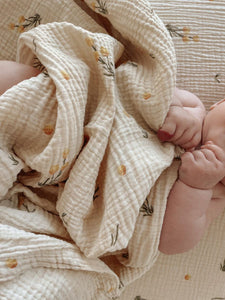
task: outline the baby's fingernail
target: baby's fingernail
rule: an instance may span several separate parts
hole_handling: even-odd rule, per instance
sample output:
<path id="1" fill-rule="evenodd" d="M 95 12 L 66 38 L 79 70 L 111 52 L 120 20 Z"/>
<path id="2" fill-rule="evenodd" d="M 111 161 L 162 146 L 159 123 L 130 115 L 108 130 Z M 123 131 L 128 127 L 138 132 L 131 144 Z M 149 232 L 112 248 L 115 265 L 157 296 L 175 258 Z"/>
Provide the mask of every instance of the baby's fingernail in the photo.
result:
<path id="1" fill-rule="evenodd" d="M 174 135 L 169 134 L 169 133 L 159 129 L 157 133 L 158 138 L 162 141 L 166 141 L 171 139 L 173 136 Z"/>

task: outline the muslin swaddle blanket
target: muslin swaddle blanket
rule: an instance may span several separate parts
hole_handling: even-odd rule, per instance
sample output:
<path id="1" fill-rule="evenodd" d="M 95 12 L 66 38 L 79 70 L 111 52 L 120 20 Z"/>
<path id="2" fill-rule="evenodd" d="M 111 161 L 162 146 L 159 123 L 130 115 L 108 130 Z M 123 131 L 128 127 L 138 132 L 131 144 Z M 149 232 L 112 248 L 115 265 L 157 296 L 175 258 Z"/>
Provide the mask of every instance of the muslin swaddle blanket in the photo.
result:
<path id="1" fill-rule="evenodd" d="M 4 93 L 0 98 L 0 168 L 1 172 L 0 189 L 0 292 L 2 299 L 101 299 L 118 297 L 126 285 L 139 277 L 148 270 L 157 258 L 159 239 L 168 193 L 176 177 L 177 167 L 172 163 L 175 151 L 171 144 L 161 144 L 154 133 L 162 124 L 166 116 L 175 84 L 175 57 L 173 45 L 166 29 L 151 7 L 148 0 L 111 1 L 86 1 L 90 8 L 109 20 L 113 29 L 121 39 L 113 37 L 81 8 L 74 3 L 75 10 L 72 22 L 48 22 L 21 34 L 18 44 L 17 60 L 22 63 L 34 65 L 43 71 L 38 76 L 21 82 Z"/>

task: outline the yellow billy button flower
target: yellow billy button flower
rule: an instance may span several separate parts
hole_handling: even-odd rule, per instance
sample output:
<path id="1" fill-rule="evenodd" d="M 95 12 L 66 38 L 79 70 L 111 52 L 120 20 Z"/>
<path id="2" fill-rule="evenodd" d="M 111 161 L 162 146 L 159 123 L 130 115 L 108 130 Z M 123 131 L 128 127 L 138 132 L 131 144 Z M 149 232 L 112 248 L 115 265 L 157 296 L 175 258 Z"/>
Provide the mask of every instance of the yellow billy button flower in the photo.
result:
<path id="1" fill-rule="evenodd" d="M 15 26 L 15 24 L 14 23 L 10 23 L 9 25 L 9 29 L 14 30 Z"/>
<path id="2" fill-rule="evenodd" d="M 92 1 L 91 6 L 95 11 L 96 5 L 95 7 L 95 2 L 93 2 Z"/>
<path id="3" fill-rule="evenodd" d="M 54 175 L 59 169 L 59 165 L 58 164 L 56 165 L 52 165 L 49 171 L 50 176 L 51 175 Z"/>
<path id="4" fill-rule="evenodd" d="M 98 52 L 99 51 L 95 51 L 94 54 L 96 61 L 98 62 L 100 56 Z"/>
<path id="5" fill-rule="evenodd" d="M 25 17 L 24 16 L 20 16 L 18 20 L 20 24 L 24 22 L 25 22 Z"/>
<path id="6" fill-rule="evenodd" d="M 18 264 L 16 259 L 15 259 L 10 258 L 6 260 L 6 263 L 5 263 L 8 268 L 12 269 L 18 266 L 16 265 Z"/>
<path id="7" fill-rule="evenodd" d="M 188 36 L 183 36 L 182 38 L 183 42 L 188 42 L 190 40 Z"/>
<path id="8" fill-rule="evenodd" d="M 69 162 L 66 162 L 61 168 L 60 170 L 62 171 L 66 170 L 65 169 L 69 164 Z"/>
<path id="9" fill-rule="evenodd" d="M 62 70 L 61 69 L 61 73 L 64 78 L 64 79 L 69 80 L 70 79 L 69 75 L 66 71 Z"/>
<path id="10" fill-rule="evenodd" d="M 101 54 L 104 56 L 108 57 L 109 56 L 109 52 L 105 47 L 101 47 L 100 50 Z"/>
<path id="11" fill-rule="evenodd" d="M 64 148 L 63 155 L 63 159 L 66 159 L 69 153 L 69 149 L 67 147 L 65 150 Z"/>
<path id="12" fill-rule="evenodd" d="M 43 129 L 43 132 L 47 135 L 51 135 L 54 131 L 54 127 L 51 125 L 50 124 L 46 125 Z"/>
<path id="13" fill-rule="evenodd" d="M 198 35 L 194 35 L 196 36 L 193 36 L 193 41 L 195 42 L 199 42 L 199 40 L 200 40 Z"/>
<path id="14" fill-rule="evenodd" d="M 124 176 L 126 173 L 126 166 L 124 165 L 120 165 L 118 168 L 118 174 L 122 176 Z"/>
<path id="15" fill-rule="evenodd" d="M 192 275 L 186 274 L 184 278 L 186 280 L 190 280 L 191 276 Z"/>
<path id="16" fill-rule="evenodd" d="M 25 29 L 23 25 L 20 25 L 17 30 L 19 31 L 17 32 L 23 33 Z"/>
<path id="17" fill-rule="evenodd" d="M 187 34 L 190 33 L 190 28 L 185 26 L 184 28 L 183 26 L 183 32 Z"/>
<path id="18" fill-rule="evenodd" d="M 151 94 L 149 93 L 144 93 L 143 97 L 146 101 L 147 100 L 151 97 Z"/>
<path id="19" fill-rule="evenodd" d="M 92 47 L 94 44 L 94 39 L 90 37 L 89 37 L 85 39 L 88 46 Z"/>

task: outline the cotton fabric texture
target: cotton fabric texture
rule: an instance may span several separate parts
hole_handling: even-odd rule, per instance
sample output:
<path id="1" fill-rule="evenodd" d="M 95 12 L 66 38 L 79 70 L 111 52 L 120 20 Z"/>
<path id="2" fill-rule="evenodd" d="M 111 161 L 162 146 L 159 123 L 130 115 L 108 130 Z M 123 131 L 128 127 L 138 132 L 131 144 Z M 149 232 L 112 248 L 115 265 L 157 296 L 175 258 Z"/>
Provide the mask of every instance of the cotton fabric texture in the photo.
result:
<path id="1" fill-rule="evenodd" d="M 114 299 L 119 296 L 126 286 L 145 273 L 157 261 L 159 240 L 168 194 L 176 178 L 178 164 L 174 163 L 175 149 L 173 145 L 159 143 L 155 133 L 163 123 L 168 110 L 175 85 L 176 67 L 175 53 L 170 34 L 152 8 L 149 1 L 85 1 L 91 10 L 84 8 L 84 3 L 69 1 L 23 1 L 1 1 L 1 20 L 5 27 L 1 35 L 1 59 L 8 59 L 35 66 L 43 72 L 38 76 L 21 82 L 4 93 L 0 98 L 0 168 L 1 172 L 0 191 L 0 283 L 0 295 L 2 299 Z M 111 24 L 102 27 L 108 18 Z M 94 20 L 90 14 L 95 14 Z"/>

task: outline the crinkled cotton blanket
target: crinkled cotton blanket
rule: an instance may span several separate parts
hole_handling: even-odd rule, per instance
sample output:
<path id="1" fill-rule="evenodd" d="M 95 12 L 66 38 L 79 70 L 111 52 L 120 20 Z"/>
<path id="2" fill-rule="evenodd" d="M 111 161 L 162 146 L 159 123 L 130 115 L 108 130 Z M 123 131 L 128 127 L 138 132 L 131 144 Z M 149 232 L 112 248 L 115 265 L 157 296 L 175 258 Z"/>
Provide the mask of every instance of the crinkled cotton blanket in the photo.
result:
<path id="1" fill-rule="evenodd" d="M 172 164 L 175 152 L 172 144 L 159 142 L 155 133 L 162 124 L 166 116 L 175 84 L 176 67 L 174 49 L 169 34 L 147 0 L 127 1 L 85 1 L 96 14 L 101 14 L 104 22 L 108 19 L 111 32 L 98 24 L 80 6 L 68 1 L 74 11 L 72 20 L 63 22 L 45 22 L 28 31 L 21 23 L 29 21 L 21 19 L 18 28 L 22 31 L 18 43 L 17 61 L 40 68 L 42 73 L 13 87 L 0 96 L 0 175 L 0 269 L 1 299 L 114 299 L 119 296 L 125 286 L 146 272 L 157 259 L 159 238 L 168 194 L 176 177 L 176 167 Z"/>

